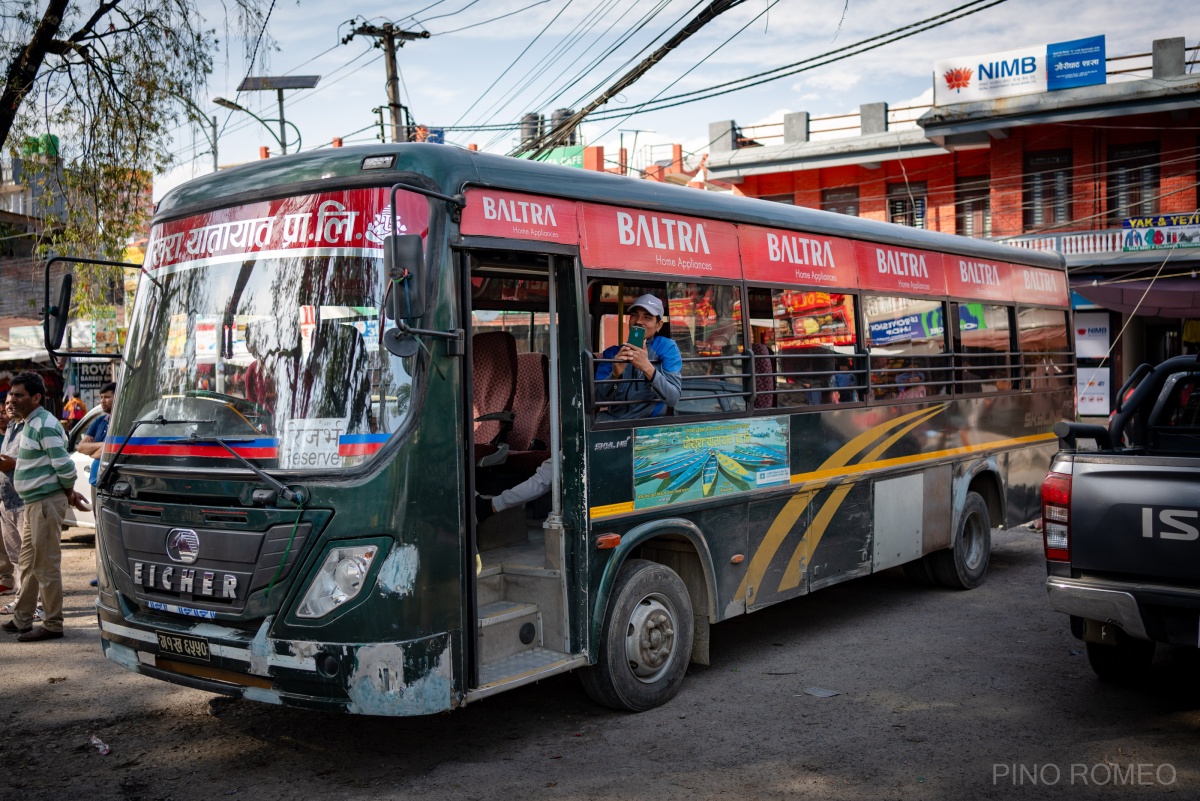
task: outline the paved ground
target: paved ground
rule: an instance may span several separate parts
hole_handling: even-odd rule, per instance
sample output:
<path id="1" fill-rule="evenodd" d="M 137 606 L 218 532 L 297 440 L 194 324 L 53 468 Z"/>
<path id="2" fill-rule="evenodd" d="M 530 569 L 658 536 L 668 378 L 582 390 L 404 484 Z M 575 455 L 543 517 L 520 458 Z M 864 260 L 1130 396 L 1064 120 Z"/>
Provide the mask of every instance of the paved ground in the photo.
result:
<path id="1" fill-rule="evenodd" d="M 7 795 L 19 799 L 294 799 L 461 798 L 630 799 L 768 798 L 899 799 L 1200 797 L 1200 687 L 1196 652 L 1161 649 L 1153 682 L 1139 690 L 1118 690 L 1098 683 L 1063 618 L 1046 607 L 1039 536 L 1022 529 L 995 533 L 992 574 L 982 588 L 967 594 L 913 586 L 895 570 L 834 588 L 713 628 L 712 667 L 693 669 L 680 696 L 663 708 L 635 716 L 595 708 L 570 675 L 498 696 L 446 716 L 401 720 L 322 715 L 218 698 L 126 673 L 101 657 L 87 582 L 93 569 L 90 544 L 66 545 L 68 636 L 62 641 L 27 645 L 1 639 L 0 756 Z M 93 732 L 113 748 L 105 757 L 86 743 Z M 804 694 L 816 686 L 841 693 L 826 699 Z"/>

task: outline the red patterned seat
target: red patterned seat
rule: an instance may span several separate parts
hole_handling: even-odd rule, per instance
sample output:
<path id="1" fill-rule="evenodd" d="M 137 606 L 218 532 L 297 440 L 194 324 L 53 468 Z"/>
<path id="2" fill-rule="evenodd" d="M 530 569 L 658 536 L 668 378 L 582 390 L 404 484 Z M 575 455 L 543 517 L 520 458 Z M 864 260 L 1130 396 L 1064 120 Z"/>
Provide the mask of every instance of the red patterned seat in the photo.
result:
<path id="1" fill-rule="evenodd" d="M 517 386 L 517 354 L 515 340 L 512 334 L 502 331 L 477 333 L 472 337 L 473 407 L 476 462 L 496 451 L 508 426 L 502 420 L 479 420 L 484 416 L 512 411 Z"/>
<path id="2" fill-rule="evenodd" d="M 753 361 L 755 388 L 754 408 L 774 408 L 776 404 L 776 376 L 775 359 L 771 357 L 771 353 L 767 345 L 760 343 L 753 343 L 750 348 L 755 357 Z"/>
<path id="3" fill-rule="evenodd" d="M 511 448 L 506 463 L 515 469 L 532 472 L 549 456 L 549 429 L 548 357 L 544 354 L 534 352 L 518 354 L 517 384 L 516 395 L 513 406 L 515 417 L 513 429 L 508 438 Z"/>

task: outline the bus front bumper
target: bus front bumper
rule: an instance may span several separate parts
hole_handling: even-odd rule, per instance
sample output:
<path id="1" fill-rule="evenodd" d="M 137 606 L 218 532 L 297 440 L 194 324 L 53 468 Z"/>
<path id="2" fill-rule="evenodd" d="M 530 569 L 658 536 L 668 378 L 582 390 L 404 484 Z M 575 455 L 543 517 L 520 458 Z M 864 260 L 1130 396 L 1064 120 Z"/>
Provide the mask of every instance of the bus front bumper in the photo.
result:
<path id="1" fill-rule="evenodd" d="M 117 611 L 100 606 L 98 612 L 104 654 L 110 660 L 131 671 L 187 687 L 267 703 L 367 715 L 410 716 L 440 713 L 459 705 L 461 696 L 454 690 L 450 633 L 402 642 L 352 644 L 281 640 L 269 637 L 272 618 L 265 619 L 255 634 L 209 622 L 158 619 L 124 618 Z"/>

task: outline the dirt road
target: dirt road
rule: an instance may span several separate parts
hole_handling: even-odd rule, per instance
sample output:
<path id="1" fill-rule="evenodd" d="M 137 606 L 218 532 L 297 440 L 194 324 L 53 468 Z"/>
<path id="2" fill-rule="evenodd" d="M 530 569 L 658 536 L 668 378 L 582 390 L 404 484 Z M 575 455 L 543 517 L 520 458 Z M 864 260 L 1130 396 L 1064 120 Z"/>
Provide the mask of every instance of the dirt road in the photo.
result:
<path id="1" fill-rule="evenodd" d="M 963 593 L 913 586 L 896 570 L 827 590 L 712 628 L 712 666 L 693 668 L 679 697 L 666 706 L 637 716 L 594 707 L 570 675 L 494 697 L 454 713 L 426 719 L 385 719 L 324 715 L 219 698 L 130 674 L 101 658 L 88 582 L 93 568 L 90 544 L 65 545 L 68 627 L 65 640 L 31 645 L 0 638 L 3 785 L 15 799 L 376 799 L 380 798 L 547 799 L 885 799 L 1197 797 L 1200 792 L 1200 687 L 1196 652 L 1160 649 L 1154 681 L 1140 690 L 1118 690 L 1098 683 L 1062 617 L 1047 608 L 1039 536 L 1026 529 L 995 533 L 991 576 L 979 590 Z M 93 733 L 113 749 L 104 757 L 87 741 Z M 827 698 L 805 693 L 815 687 L 840 693 Z"/>

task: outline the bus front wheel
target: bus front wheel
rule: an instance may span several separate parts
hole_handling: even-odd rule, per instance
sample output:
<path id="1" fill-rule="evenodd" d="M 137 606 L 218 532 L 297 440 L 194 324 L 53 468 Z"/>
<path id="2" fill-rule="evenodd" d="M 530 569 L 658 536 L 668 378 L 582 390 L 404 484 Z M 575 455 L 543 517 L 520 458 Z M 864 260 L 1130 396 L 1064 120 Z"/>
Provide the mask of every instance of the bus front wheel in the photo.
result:
<path id="1" fill-rule="evenodd" d="M 968 491 L 950 549 L 929 554 L 931 573 L 941 585 L 956 589 L 972 589 L 983 582 L 990 559 L 990 546 L 991 524 L 986 502 L 978 493 Z"/>
<path id="2" fill-rule="evenodd" d="M 643 711 L 665 703 L 678 692 L 690 659 L 694 631 L 692 605 L 685 585 L 678 575 L 668 567 L 645 560 L 629 560 L 621 567 L 613 587 L 601 637 L 597 664 L 580 671 L 581 682 L 588 695 L 599 704 L 620 710 Z"/>

